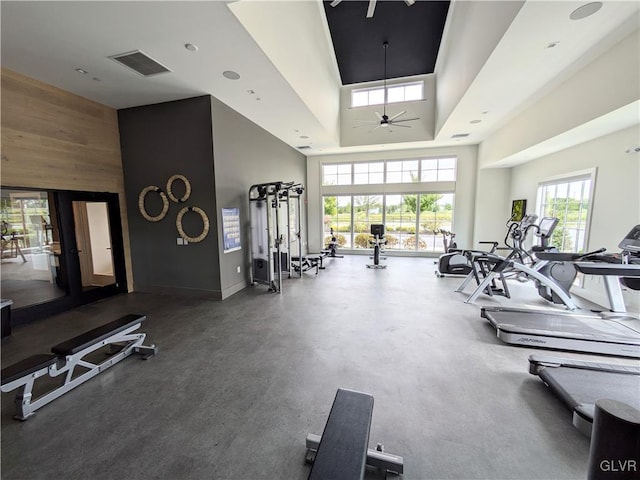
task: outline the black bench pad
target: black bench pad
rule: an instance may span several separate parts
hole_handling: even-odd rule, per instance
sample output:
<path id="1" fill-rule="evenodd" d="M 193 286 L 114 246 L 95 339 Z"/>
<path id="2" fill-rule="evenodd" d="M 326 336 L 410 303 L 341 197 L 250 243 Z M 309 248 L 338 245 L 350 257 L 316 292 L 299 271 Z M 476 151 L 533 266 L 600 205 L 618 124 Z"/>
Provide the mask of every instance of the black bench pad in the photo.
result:
<path id="1" fill-rule="evenodd" d="M 57 356 L 50 354 L 37 354 L 26 358 L 14 364 L 2 369 L 1 374 L 1 384 L 4 385 L 42 369 L 48 367 L 56 362 Z"/>
<path id="2" fill-rule="evenodd" d="M 366 463 L 370 429 L 372 418 L 374 398 L 369 394 L 343 389 L 339 389 L 334 400 L 308 480 L 330 479 L 335 480 L 348 480 L 359 479 L 363 477 Z"/>
<path id="3" fill-rule="evenodd" d="M 54 353 L 61 356 L 72 355 L 113 335 L 145 320 L 147 316 L 134 314 L 128 314 L 116 320 L 91 330 L 85 333 L 54 346 L 51 350 Z"/>

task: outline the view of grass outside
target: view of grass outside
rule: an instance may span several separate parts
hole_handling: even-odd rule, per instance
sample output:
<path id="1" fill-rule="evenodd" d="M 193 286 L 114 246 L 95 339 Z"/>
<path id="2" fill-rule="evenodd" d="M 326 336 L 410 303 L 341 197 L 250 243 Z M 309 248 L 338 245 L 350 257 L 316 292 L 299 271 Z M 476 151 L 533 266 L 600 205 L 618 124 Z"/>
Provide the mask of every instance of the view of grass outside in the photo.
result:
<path id="1" fill-rule="evenodd" d="M 324 196 L 324 244 L 326 245 L 333 229 L 338 239 L 339 246 L 345 248 L 364 249 L 369 248 L 370 230 L 371 224 L 385 224 L 387 246 L 388 250 L 444 252 L 444 245 L 441 230 L 451 231 L 453 212 L 453 194 L 411 194 L 409 195 L 364 195 L 344 196 Z"/>
<path id="2" fill-rule="evenodd" d="M 591 186 L 591 178 L 586 178 L 573 181 L 566 181 L 562 183 L 549 184 L 540 186 L 538 194 L 539 198 L 538 205 L 540 205 L 539 216 L 547 216 L 559 218 L 559 222 L 552 236 L 550 244 L 557 247 L 559 251 L 566 252 L 580 253 L 585 251 L 587 218 L 589 206 L 589 197 Z"/>
<path id="3" fill-rule="evenodd" d="M 26 252 L 34 248 L 39 248 L 46 241 L 46 228 L 49 224 L 49 208 L 47 192 L 14 191 L 4 189 L 2 193 L 0 208 L 0 219 L 2 223 L 2 237 L 13 235 L 19 240 L 21 248 Z"/>

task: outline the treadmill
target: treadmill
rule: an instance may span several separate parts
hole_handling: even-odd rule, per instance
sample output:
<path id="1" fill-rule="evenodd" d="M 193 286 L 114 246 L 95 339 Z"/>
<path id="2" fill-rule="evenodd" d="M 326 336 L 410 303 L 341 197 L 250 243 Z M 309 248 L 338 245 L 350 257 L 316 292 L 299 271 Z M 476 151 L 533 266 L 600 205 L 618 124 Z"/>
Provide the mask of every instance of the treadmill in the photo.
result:
<path id="1" fill-rule="evenodd" d="M 545 384 L 573 413 L 573 425 L 582 433 L 590 437 L 593 423 L 593 418 L 596 401 L 600 399 L 610 399 L 622 402 L 640 410 L 640 367 L 637 363 L 633 365 L 609 364 L 533 355 L 529 357 L 529 372 L 534 375 L 538 375 Z"/>
<path id="2" fill-rule="evenodd" d="M 581 261 L 574 263 L 577 269 L 586 274 L 604 276 L 612 312 L 589 313 L 505 307 L 481 307 L 481 316 L 487 319 L 496 330 L 498 338 L 510 344 L 551 349 L 640 358 L 640 319 L 626 313 L 619 280 L 624 279 L 631 288 L 638 288 L 637 282 L 640 278 L 640 225 L 636 225 L 622 241 L 618 247 L 628 254 L 625 260 L 638 263 L 616 263 Z M 567 254 L 557 253 L 540 254 L 546 259 L 561 258 L 567 261 Z M 599 258 L 614 260 L 612 256 Z"/>

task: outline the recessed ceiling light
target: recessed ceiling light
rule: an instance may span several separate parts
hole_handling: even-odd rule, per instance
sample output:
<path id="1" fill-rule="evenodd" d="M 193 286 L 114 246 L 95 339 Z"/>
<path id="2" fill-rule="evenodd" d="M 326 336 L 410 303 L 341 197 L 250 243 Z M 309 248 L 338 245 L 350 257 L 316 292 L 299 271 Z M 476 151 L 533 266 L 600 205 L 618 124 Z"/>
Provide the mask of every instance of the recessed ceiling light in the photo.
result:
<path id="1" fill-rule="evenodd" d="M 240 76 L 237 72 L 231 71 L 224 71 L 223 74 L 224 77 L 231 80 L 237 80 L 241 77 Z"/>
<path id="2" fill-rule="evenodd" d="M 81 68 L 76 68 L 75 71 L 82 74 L 87 74 L 88 72 Z"/>
<path id="3" fill-rule="evenodd" d="M 470 121 L 471 124 L 477 124 L 481 123 L 481 120 L 477 119 Z"/>
<path id="4" fill-rule="evenodd" d="M 255 94 L 255 91 L 250 89 L 251 90 L 247 90 L 247 93 L 251 95 Z"/>
<path id="5" fill-rule="evenodd" d="M 602 6 L 602 2 L 592 2 L 581 6 L 576 9 L 570 14 L 569 18 L 572 20 L 578 20 L 583 19 L 590 16 L 599 11 Z"/>
<path id="6" fill-rule="evenodd" d="M 307 139 L 310 137 L 306 135 L 301 135 L 300 138 L 303 139 Z"/>
<path id="7" fill-rule="evenodd" d="M 183 46 L 189 51 L 194 52 L 198 51 L 198 46 L 194 44 L 188 43 Z"/>

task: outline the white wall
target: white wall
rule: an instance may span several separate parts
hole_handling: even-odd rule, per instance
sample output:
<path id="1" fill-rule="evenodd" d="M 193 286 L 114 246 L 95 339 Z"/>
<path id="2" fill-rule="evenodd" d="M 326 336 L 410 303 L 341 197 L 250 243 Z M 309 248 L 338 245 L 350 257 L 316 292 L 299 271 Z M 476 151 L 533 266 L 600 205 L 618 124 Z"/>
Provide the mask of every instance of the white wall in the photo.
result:
<path id="1" fill-rule="evenodd" d="M 523 5 L 525 1 L 455 1 L 451 2 L 435 69 L 437 78 L 436 133 L 439 132 L 480 71 L 502 37 Z"/>
<path id="2" fill-rule="evenodd" d="M 476 181 L 475 198 L 475 211 L 473 229 L 473 248 L 486 249 L 486 246 L 479 245 L 479 241 L 499 241 L 501 245 L 507 230 L 506 225 L 511 213 L 511 201 L 522 197 L 512 197 L 509 191 L 511 176 L 511 169 L 482 169 L 478 168 Z"/>
<path id="3" fill-rule="evenodd" d="M 321 164 L 330 162 L 334 163 L 347 162 L 408 159 L 457 155 L 457 178 L 455 192 L 454 219 L 453 229 L 456 234 L 456 241 L 460 247 L 471 244 L 473 232 L 475 193 L 475 179 L 477 152 L 477 146 L 460 146 L 425 149 L 386 151 L 381 152 L 319 156 L 311 156 L 307 158 L 308 231 L 309 251 L 318 252 L 322 247 L 322 234 L 323 206 L 321 196 Z M 411 192 L 411 185 L 407 184 L 407 192 Z M 381 185 L 381 193 L 385 189 Z"/>
<path id="4" fill-rule="evenodd" d="M 610 253 L 618 252 L 618 243 L 634 225 L 640 224 L 640 154 L 630 154 L 624 153 L 628 148 L 640 144 L 640 126 L 636 125 L 577 146 L 538 159 L 512 169 L 511 175 L 510 194 L 511 198 L 526 198 L 530 206 L 535 206 L 538 182 L 554 177 L 594 168 L 597 169 L 590 228 L 588 234 L 587 251 L 605 247 Z M 602 305 L 607 306 L 606 296 L 602 282 L 596 277 L 586 278 L 584 290 L 576 290 L 576 293 Z M 637 311 L 640 304 L 640 292 L 625 292 L 627 303 Z"/>
<path id="5" fill-rule="evenodd" d="M 292 181 L 304 183 L 306 175 L 305 157 L 301 154 L 215 98 L 211 96 L 211 105 L 213 124 L 213 143 L 216 203 L 219 245 L 223 246 L 221 208 L 240 207 L 242 250 L 224 254 L 220 246 L 220 264 L 221 290 L 223 299 L 247 286 L 248 282 L 250 239 L 248 193 L 251 185 L 275 181 Z M 236 272 L 238 266 L 242 267 L 240 273 Z"/>
<path id="6" fill-rule="evenodd" d="M 524 150 L 575 129 L 632 103 L 637 102 L 640 97 L 640 32 L 638 29 L 613 47 L 510 121 L 483 142 L 479 152 L 479 163 L 481 167 L 498 165 L 502 161 Z"/>

